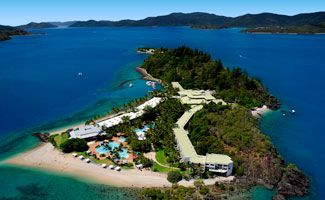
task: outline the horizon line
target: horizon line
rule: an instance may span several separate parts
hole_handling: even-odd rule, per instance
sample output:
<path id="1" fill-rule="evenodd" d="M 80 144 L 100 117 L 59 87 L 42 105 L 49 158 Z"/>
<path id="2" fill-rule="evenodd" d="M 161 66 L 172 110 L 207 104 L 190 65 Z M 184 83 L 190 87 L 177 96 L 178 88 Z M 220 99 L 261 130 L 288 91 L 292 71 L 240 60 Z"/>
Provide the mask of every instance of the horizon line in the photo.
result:
<path id="1" fill-rule="evenodd" d="M 99 21 L 107 21 L 116 22 L 126 20 L 131 20 L 135 21 L 142 20 L 153 17 L 157 17 L 166 16 L 173 14 L 177 14 L 177 13 L 181 14 L 185 14 L 202 13 L 208 14 L 225 17 L 231 18 L 242 17 L 240 16 L 250 15 L 267 14 L 271 14 L 287 16 L 291 17 L 294 16 L 302 14 L 306 14 L 319 13 L 325 12 L 320 10 L 318 11 L 308 12 L 304 12 L 288 15 L 290 14 L 284 14 L 273 12 L 259 12 L 253 13 L 249 12 L 245 14 L 233 16 L 219 15 L 215 13 L 209 12 L 198 11 L 190 12 L 171 12 L 164 14 L 152 16 L 148 16 L 143 18 L 136 18 L 132 19 L 128 18 L 123 18 L 115 20 L 103 19 L 97 19 L 91 18 L 84 20 L 52 20 L 48 21 L 44 20 L 38 21 L 31 21 L 23 24 L 15 25 L 7 25 L 9 26 L 18 26 L 25 25 L 31 23 L 56 23 L 54 22 L 61 23 L 69 22 L 84 21 L 92 21 L 90 20 Z M 6 25 L 7 24 L 0 24 L 2 25 Z"/>

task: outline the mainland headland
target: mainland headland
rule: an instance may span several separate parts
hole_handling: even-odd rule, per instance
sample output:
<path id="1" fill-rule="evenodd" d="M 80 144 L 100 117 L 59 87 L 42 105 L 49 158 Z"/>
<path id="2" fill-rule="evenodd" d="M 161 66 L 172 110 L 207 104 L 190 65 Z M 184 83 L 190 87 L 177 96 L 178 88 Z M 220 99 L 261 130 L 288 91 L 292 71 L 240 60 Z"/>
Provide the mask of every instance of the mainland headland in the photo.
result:
<path id="1" fill-rule="evenodd" d="M 94 118 L 72 127 L 47 133 L 36 134 L 44 141 L 39 147 L 10 158 L 4 163 L 42 169 L 75 176 L 99 183 L 123 187 L 133 187 L 142 188 L 138 198 L 145 199 L 171 199 L 175 198 L 188 199 L 219 199 L 226 196 L 231 196 L 248 190 L 254 186 L 260 185 L 277 191 L 272 199 L 284 199 L 308 194 L 309 179 L 294 164 L 286 163 L 279 154 L 268 136 L 262 133 L 259 128 L 259 116 L 266 112 L 272 112 L 280 107 L 280 101 L 268 92 L 259 79 L 250 76 L 239 68 L 230 69 L 223 66 L 221 60 L 213 60 L 209 54 L 186 47 L 180 47 L 176 49 L 154 49 L 139 68 L 144 77 L 160 80 L 163 89 L 152 92 L 146 96 L 128 103 L 120 108 L 114 108 L 109 115 Z M 139 50 L 146 52 L 150 49 L 143 48 Z M 154 80 L 146 82 L 151 86 Z"/>
<path id="2" fill-rule="evenodd" d="M 26 31 L 22 29 L 17 28 L 9 26 L 4 26 L 0 25 L 0 41 L 10 40 L 11 38 L 11 36 L 24 35 L 28 35 L 30 34 Z"/>
<path id="3" fill-rule="evenodd" d="M 291 16 L 271 13 L 247 14 L 236 17 L 230 17 L 207 13 L 199 12 L 195 12 L 193 13 L 173 13 L 161 16 L 149 17 L 139 20 L 123 20 L 117 21 L 103 20 L 95 21 L 97 20 L 79 21 L 57 22 L 38 22 L 40 23 L 33 22 L 16 27 L 20 29 L 33 29 L 65 27 L 75 28 L 80 27 L 84 28 L 91 27 L 155 27 L 170 26 L 168 27 L 187 26 L 196 29 L 218 29 L 239 27 L 243 28 L 243 33 L 262 33 L 291 34 L 310 34 L 325 33 L 325 12 L 304 13 Z"/>

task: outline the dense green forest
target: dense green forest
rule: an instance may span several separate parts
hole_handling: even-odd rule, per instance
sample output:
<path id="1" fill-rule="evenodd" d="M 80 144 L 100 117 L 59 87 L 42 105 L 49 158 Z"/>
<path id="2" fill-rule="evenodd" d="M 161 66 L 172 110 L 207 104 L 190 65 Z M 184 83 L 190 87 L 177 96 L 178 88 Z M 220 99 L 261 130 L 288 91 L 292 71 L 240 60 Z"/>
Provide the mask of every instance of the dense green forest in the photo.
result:
<path id="1" fill-rule="evenodd" d="M 278 109 L 279 103 L 277 99 L 268 93 L 267 89 L 262 84 L 260 80 L 256 78 L 250 78 L 246 71 L 242 71 L 240 68 L 228 69 L 230 68 L 225 68 L 220 60 L 213 60 L 210 55 L 198 50 L 193 50 L 187 47 L 181 47 L 176 49 L 160 49 L 155 54 L 148 57 L 142 66 L 144 68 L 153 76 L 162 80 L 167 83 L 174 81 L 178 81 L 185 89 L 208 89 L 217 91 L 215 95 L 217 98 L 221 98 L 230 103 L 237 103 L 246 107 L 251 108 L 264 105 L 264 104 L 273 109 Z"/>
<path id="2" fill-rule="evenodd" d="M 18 35 L 26 35 L 29 33 L 25 31 L 24 30 L 9 26 L 4 26 L 0 25 L 0 41 L 3 41 L 11 39 L 11 36 Z"/>
<path id="3" fill-rule="evenodd" d="M 189 132 L 189 137 L 198 154 L 204 155 L 207 153 L 218 153 L 230 155 L 234 161 L 234 167 L 236 175 L 243 175 L 245 169 L 242 165 L 245 161 L 241 155 L 256 153 L 256 155 L 263 156 L 273 151 L 273 147 L 268 137 L 262 134 L 258 128 L 258 120 L 251 115 L 245 108 L 238 106 L 234 107 L 218 105 L 211 103 L 203 106 L 205 107 L 195 114 L 188 126 Z"/>
<path id="4" fill-rule="evenodd" d="M 18 26 L 18 28 L 25 29 L 34 29 L 49 28 L 56 28 L 57 26 L 50 23 L 44 22 L 37 23 L 33 22 L 27 24 L 26 25 Z"/>
<path id="5" fill-rule="evenodd" d="M 120 26 L 192 26 L 196 28 L 205 28 L 212 29 L 210 28 L 231 27 L 245 27 L 250 28 L 254 27 L 283 26 L 293 26 L 314 25 L 319 24 L 325 21 L 325 12 L 305 13 L 292 16 L 282 15 L 271 13 L 250 14 L 246 14 L 241 16 L 235 17 L 229 17 L 206 13 L 200 12 L 194 12 L 192 13 L 172 13 L 167 15 L 152 17 L 148 17 L 144 19 L 138 20 L 125 20 L 115 21 L 103 20 L 97 21 L 93 20 L 85 21 L 78 21 L 72 24 L 71 23 L 71 27 L 97 27 Z"/>
<path id="6" fill-rule="evenodd" d="M 175 93 L 169 83 L 173 81 L 179 81 L 184 88 L 191 89 L 208 89 L 216 91 L 214 95 L 218 98 L 222 98 L 229 103 L 233 103 L 225 106 L 212 103 L 204 105 L 203 109 L 197 112 L 190 121 L 185 128 L 189 130 L 189 137 L 198 154 L 215 153 L 227 154 L 231 157 L 234 163 L 234 174 L 238 177 L 234 188 L 246 188 L 258 184 L 262 184 L 275 187 L 280 187 L 278 182 L 284 182 L 294 190 L 290 195 L 296 195 L 300 196 L 307 193 L 308 180 L 305 175 L 296 168 L 292 171 L 288 170 L 288 166 L 277 152 L 270 140 L 267 136 L 261 133 L 258 125 L 259 121 L 250 114 L 249 109 L 265 104 L 271 108 L 276 109 L 280 106 L 276 98 L 270 95 L 259 79 L 249 77 L 247 73 L 239 68 L 229 69 L 224 67 L 220 60 L 213 60 L 210 55 L 198 50 L 193 50 L 186 47 L 181 47 L 176 49 L 158 49 L 155 53 L 147 58 L 142 66 L 153 76 L 162 80 L 166 86 L 166 93 L 170 96 L 174 95 Z M 157 146 L 164 148 L 169 148 L 168 152 L 174 152 L 172 149 L 174 145 L 169 127 L 182 109 L 176 109 L 182 105 L 174 99 L 168 101 L 165 105 L 161 104 L 161 108 L 168 109 L 164 112 L 155 112 L 159 118 L 163 119 L 162 127 L 168 124 L 166 129 L 161 129 L 161 134 L 154 133 L 158 130 L 153 130 L 154 138 L 158 139 Z M 201 173 L 193 168 L 195 172 L 193 176 L 210 177 L 209 172 Z M 292 181 L 288 181 L 285 174 L 290 171 L 290 176 Z M 280 191 L 279 194 L 288 197 L 284 192 Z M 300 182 L 304 183 L 302 187 L 299 183 Z M 168 119 L 168 116 L 176 116 Z"/>

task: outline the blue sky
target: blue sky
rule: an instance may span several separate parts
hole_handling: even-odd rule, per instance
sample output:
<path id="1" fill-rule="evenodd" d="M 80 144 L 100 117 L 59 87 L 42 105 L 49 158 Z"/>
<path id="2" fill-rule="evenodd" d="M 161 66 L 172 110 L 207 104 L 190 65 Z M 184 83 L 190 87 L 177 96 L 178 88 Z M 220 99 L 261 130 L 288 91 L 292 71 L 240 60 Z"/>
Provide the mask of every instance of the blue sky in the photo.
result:
<path id="1" fill-rule="evenodd" d="M 99 20 L 104 19 L 108 20 L 131 19 L 141 19 L 150 16 L 154 16 L 166 14 L 173 12 L 193 12 L 198 11 L 211 13 L 228 16 L 237 16 L 248 13 L 270 12 L 291 15 L 307 12 L 325 11 L 325 0 L 235 0 L 147 0 L 117 0 L 113 1 L 109 0 L 1 0 L 0 9 L 0 24 L 13 25 L 18 25 L 27 23 L 33 21 L 37 22 L 44 21 L 54 21 L 85 20 L 92 19 Z"/>

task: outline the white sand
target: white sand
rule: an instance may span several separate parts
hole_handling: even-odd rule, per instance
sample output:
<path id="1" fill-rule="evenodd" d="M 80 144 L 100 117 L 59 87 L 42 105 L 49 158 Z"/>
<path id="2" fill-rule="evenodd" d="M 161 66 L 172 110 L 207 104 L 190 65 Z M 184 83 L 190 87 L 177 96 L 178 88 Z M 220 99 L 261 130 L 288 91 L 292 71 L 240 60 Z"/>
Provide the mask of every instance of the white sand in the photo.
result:
<path id="1" fill-rule="evenodd" d="M 260 108 L 253 108 L 255 109 L 251 111 L 252 115 L 255 117 L 260 117 L 270 111 L 272 111 L 265 105 L 264 105 Z"/>
<path id="2" fill-rule="evenodd" d="M 112 170 L 103 168 L 99 165 L 82 161 L 72 156 L 72 154 L 65 154 L 55 149 L 49 142 L 36 148 L 24 153 L 18 155 L 5 161 L 5 163 L 14 165 L 31 167 L 34 168 L 38 168 L 62 173 L 66 175 L 71 175 L 92 181 L 98 183 L 122 187 L 170 187 L 172 184 L 167 181 L 166 174 L 159 173 L 146 170 L 141 171 L 137 169 L 123 170 L 119 172 Z M 206 185 L 213 185 L 216 181 L 223 182 L 227 182 L 233 180 L 234 177 L 216 177 L 218 178 L 204 180 Z M 178 184 L 186 186 L 193 186 L 194 180 L 188 181 L 183 180 Z"/>

